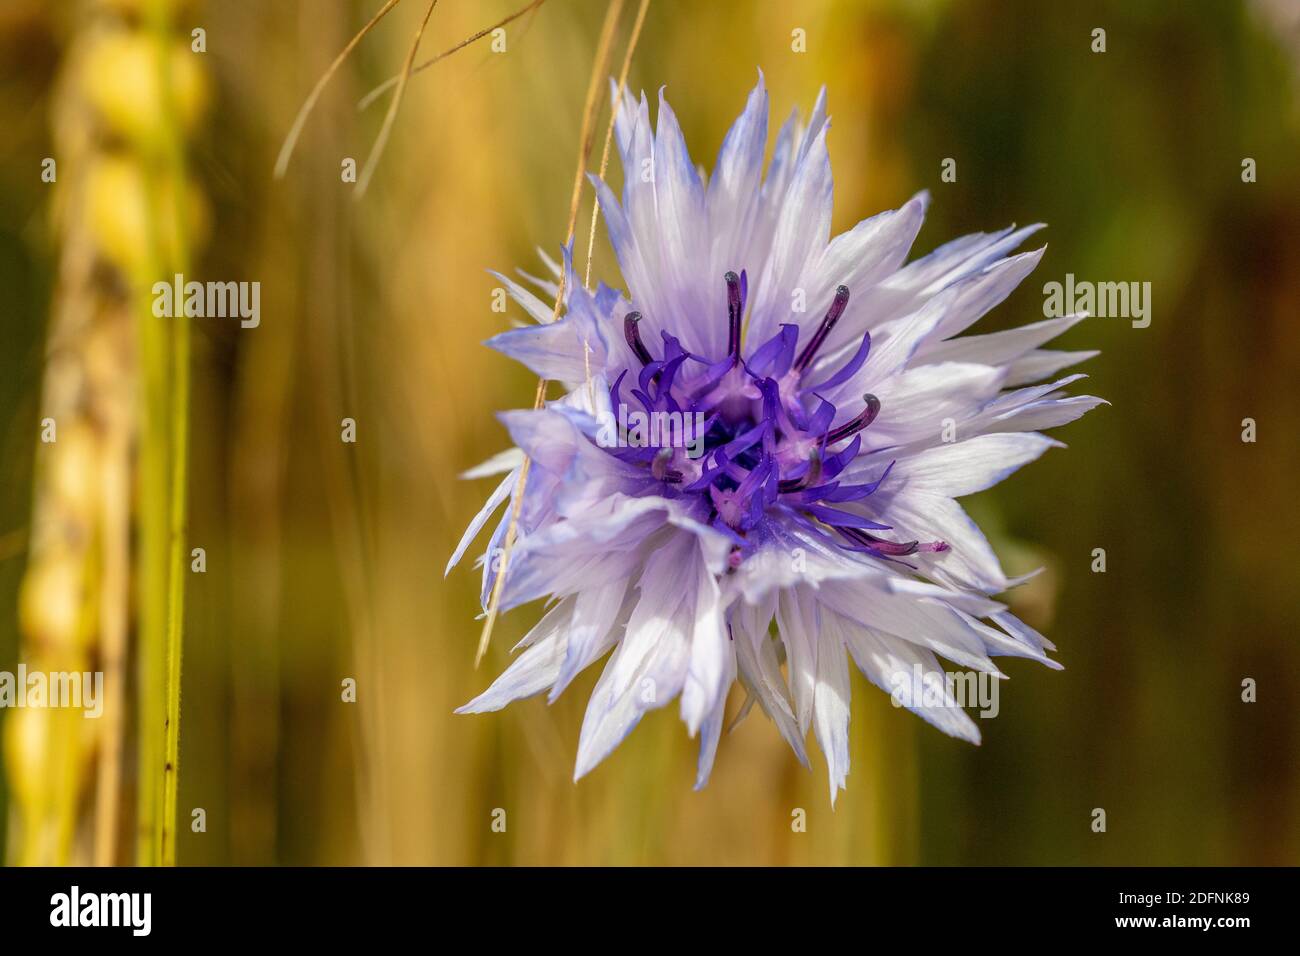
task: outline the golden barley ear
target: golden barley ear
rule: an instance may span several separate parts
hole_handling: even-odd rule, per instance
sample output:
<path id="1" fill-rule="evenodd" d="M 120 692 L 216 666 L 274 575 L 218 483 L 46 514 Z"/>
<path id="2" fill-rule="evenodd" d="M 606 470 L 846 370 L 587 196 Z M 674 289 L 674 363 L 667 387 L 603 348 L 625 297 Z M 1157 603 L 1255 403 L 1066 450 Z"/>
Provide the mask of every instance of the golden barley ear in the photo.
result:
<path id="1" fill-rule="evenodd" d="M 185 153 L 206 99 L 206 73 L 198 68 L 175 29 L 171 9 L 160 0 L 129 24 L 98 16 L 77 22 L 52 104 L 59 157 L 68 157 L 53 196 L 59 262 L 41 391 L 41 418 L 32 518 L 20 603 L 22 661 L 34 673 L 81 676 L 83 691 L 68 704 L 20 710 L 6 721 L 6 759 L 13 797 L 10 853 L 13 862 L 42 865 L 175 862 L 175 784 L 179 746 L 179 688 L 184 566 L 178 557 L 184 529 L 188 415 L 189 325 L 159 323 L 151 313 L 148 291 L 158 276 L 186 270 L 191 235 L 202 235 L 203 205 L 185 170 Z M 136 668 L 135 742 L 126 737 L 133 705 L 126 692 L 130 667 Z M 129 819 L 131 785 L 123 781 L 130 762 L 138 767 L 134 818 Z M 138 639 L 129 658 L 132 593 L 138 594 Z M 93 706 L 83 688 L 96 687 Z"/>

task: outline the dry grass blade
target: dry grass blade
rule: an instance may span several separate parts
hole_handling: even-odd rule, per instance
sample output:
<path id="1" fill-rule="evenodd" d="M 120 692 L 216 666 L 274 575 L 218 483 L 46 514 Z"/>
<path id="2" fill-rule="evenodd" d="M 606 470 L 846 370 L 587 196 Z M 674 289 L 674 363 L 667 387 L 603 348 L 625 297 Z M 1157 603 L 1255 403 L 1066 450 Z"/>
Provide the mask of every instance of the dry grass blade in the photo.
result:
<path id="1" fill-rule="evenodd" d="M 380 131 L 358 181 L 358 186 L 354 198 L 359 200 L 365 195 L 374 170 L 383 153 L 394 122 L 402 101 L 406 84 L 411 74 L 414 61 L 425 29 L 438 0 L 431 0 L 413 40 L 401 73 L 396 92 L 383 121 Z"/>
<path id="2" fill-rule="evenodd" d="M 412 76 L 424 70 L 515 20 L 540 7 L 547 0 L 533 0 L 529 4 L 510 14 L 496 23 L 484 28 L 428 60 L 415 66 L 411 71 Z M 358 103 L 358 110 L 364 110 L 376 100 L 399 83 L 403 77 L 401 73 L 390 78 L 364 96 Z"/>
<path id="3" fill-rule="evenodd" d="M 573 238 L 587 165 L 594 138 L 594 123 L 601 96 L 601 77 L 607 72 L 615 31 L 622 12 L 623 0 L 611 0 L 607 10 L 587 91 L 580 136 L 579 154 L 571 200 L 565 242 L 570 242 Z M 499 610 L 507 567 L 516 536 L 523 500 L 532 460 L 525 456 L 520 474 L 502 547 L 502 552 L 489 600 L 487 615 L 476 652 L 475 667 L 479 665 L 487 649 Z M 565 294 L 565 273 L 562 271 L 551 321 L 558 319 Z M 540 408 L 544 401 L 547 382 L 544 377 L 538 381 L 533 408 Z"/>
<path id="4" fill-rule="evenodd" d="M 603 180 L 606 176 L 617 115 L 620 108 L 634 52 L 649 8 L 650 0 L 641 0 L 629 39 L 621 69 L 614 101 L 611 105 L 610 121 L 607 127 L 599 170 L 599 176 Z M 593 200 L 593 205 L 588 242 L 584 280 L 584 288 L 590 290 L 593 253 L 600 206 L 598 197 Z M 588 370 L 587 379 L 590 384 L 590 374 Z"/>
<path id="5" fill-rule="evenodd" d="M 299 137 L 306 122 L 325 87 L 355 47 L 383 17 L 393 9 L 402 0 L 388 0 L 385 4 L 343 49 L 319 79 L 300 109 L 279 152 L 273 176 L 278 179 L 283 178 Z"/>

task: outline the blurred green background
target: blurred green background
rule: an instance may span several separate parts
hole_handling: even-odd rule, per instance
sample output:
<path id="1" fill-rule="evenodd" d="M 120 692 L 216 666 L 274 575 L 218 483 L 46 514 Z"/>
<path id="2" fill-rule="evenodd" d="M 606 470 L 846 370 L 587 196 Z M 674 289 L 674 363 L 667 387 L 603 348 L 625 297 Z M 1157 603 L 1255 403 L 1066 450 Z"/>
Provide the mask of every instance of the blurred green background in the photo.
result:
<path id="1" fill-rule="evenodd" d="M 385 109 L 355 102 L 400 67 L 426 4 L 406 0 L 366 38 L 325 91 L 283 181 L 270 177 L 279 145 L 309 89 L 379 0 L 182 2 L 177 29 L 205 28 L 208 100 L 187 148 L 206 216 L 193 222 L 193 278 L 261 281 L 261 327 L 194 319 L 189 544 L 207 549 L 207 572 L 187 579 L 178 861 L 190 864 L 1281 864 L 1300 860 L 1300 511 L 1294 500 L 1300 453 L 1300 5 L 1287 1 L 1045 3 L 1025 0 L 756 3 L 653 0 L 630 75 L 633 89 L 666 87 L 696 161 L 708 167 L 761 66 L 772 94 L 772 126 L 829 87 L 836 232 L 927 187 L 934 197 L 915 255 L 963 233 L 1043 220 L 1048 251 L 1037 271 L 977 332 L 1040 320 L 1046 281 L 1150 281 L 1152 325 L 1093 318 L 1070 331 L 1059 348 L 1098 348 L 1087 390 L 1113 402 L 1056 435 L 1070 445 L 970 503 L 1012 573 L 1048 568 L 1009 600 L 1059 645 L 1060 674 L 1016 660 L 979 749 L 942 736 L 855 677 L 850 787 L 831 811 L 820 754 L 805 772 L 760 714 L 724 739 L 710 786 L 691 792 L 695 751 L 672 707 L 652 714 L 605 764 L 575 787 L 571 771 L 592 669 L 551 708 L 538 698 L 484 718 L 451 715 L 499 671 L 537 609 L 503 617 L 483 668 L 474 671 L 478 574 L 465 565 L 443 581 L 445 559 L 489 488 L 456 477 L 508 443 L 493 413 L 532 400 L 531 376 L 479 344 L 507 322 L 491 309 L 492 268 L 538 270 L 535 246 L 554 254 L 563 237 L 584 96 L 605 7 L 594 0 L 552 0 L 508 27 L 505 53 L 478 43 L 413 78 L 369 195 L 355 203 L 339 163 L 367 156 Z M 19 603 L 28 550 L 47 333 L 66 240 L 51 214 L 58 188 L 40 181 L 60 99 L 121 77 L 67 74 L 67 54 L 103 17 L 133 4 L 4 0 L 0 23 L 0 670 L 16 669 Z M 512 12 L 523 0 L 441 0 L 423 39 L 421 60 Z M 0 801 L 15 858 L 12 787 L 24 769 L 11 752 Z M 618 63 L 636 4 L 629 1 L 614 52 Z M 339 443 L 341 418 L 357 420 L 357 444 Z M 602 236 L 596 273 L 615 278 Z M 1242 679 L 1258 681 L 1258 702 L 1241 702 Z M 357 703 L 339 700 L 346 677 L 358 680 Z M 807 833 L 791 832 L 792 809 L 807 810 Z M 190 812 L 206 809 L 207 832 L 190 832 Z M 940 181 L 941 161 L 956 159 L 957 182 Z M 1241 181 L 1244 157 L 1257 161 L 1258 182 Z M 1107 572 L 1092 573 L 1093 548 L 1106 549 Z M 507 832 L 491 831 L 493 809 L 507 810 Z M 1240 440 L 1245 417 L 1257 421 L 1258 441 Z M 1090 829 L 1096 807 L 1107 810 L 1107 833 Z M 807 52 L 791 51 L 793 29 L 806 30 Z M 1106 53 L 1091 52 L 1096 27 L 1106 29 Z M 131 297 L 100 273 L 108 296 Z"/>

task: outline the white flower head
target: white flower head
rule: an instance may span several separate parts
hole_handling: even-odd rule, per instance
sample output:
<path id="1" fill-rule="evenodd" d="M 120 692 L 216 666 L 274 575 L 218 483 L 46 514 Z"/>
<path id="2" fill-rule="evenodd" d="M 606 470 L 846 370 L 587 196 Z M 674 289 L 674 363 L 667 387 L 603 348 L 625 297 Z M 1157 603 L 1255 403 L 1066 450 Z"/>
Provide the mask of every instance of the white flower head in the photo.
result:
<path id="1" fill-rule="evenodd" d="M 988 488 L 1057 443 L 1038 432 L 1078 418 L 1101 400 L 1060 391 L 1082 375 L 1032 385 L 1093 354 L 1039 348 L 1083 317 L 1069 316 L 990 335 L 960 335 L 1007 296 L 1036 265 L 1044 250 L 1011 254 L 1039 226 L 966 236 L 904 266 L 928 203 L 925 194 L 830 237 L 832 189 L 824 90 L 805 128 L 792 115 L 780 131 L 764 176 L 768 97 L 761 75 L 706 181 L 690 158 L 676 119 L 661 92 L 655 128 L 645 98 L 623 97 L 615 125 L 625 181 L 621 202 L 604 182 L 593 180 L 627 293 L 602 286 L 590 294 L 573 274 L 572 247 L 564 249 L 564 312 L 553 324 L 550 307 L 520 284 L 501 276 L 511 295 L 538 323 L 495 336 L 488 344 L 565 388 L 567 395 L 540 408 L 501 415 L 517 447 L 474 473 L 509 472 L 464 535 L 448 570 L 503 502 L 514 501 L 524 454 L 532 459 L 501 597 L 502 610 L 544 597 L 554 605 L 520 644 L 518 657 L 488 689 L 458 712 L 481 713 L 547 690 L 553 701 L 578 673 L 612 651 L 589 702 L 579 741 L 575 780 L 605 758 L 649 710 L 677 701 L 690 735 L 700 734 L 697 788 L 709 779 L 730 688 L 738 679 L 803 762 L 809 727 L 828 760 L 832 802 L 849 771 L 849 657 L 873 683 L 946 733 L 978 743 L 977 726 L 947 694 L 909 694 L 900 674 L 942 687 L 940 658 L 999 677 L 994 655 L 1029 657 L 1051 666 L 1051 644 L 990 597 L 1011 586 L 989 544 L 955 499 Z M 511 514 L 508 506 L 484 556 L 482 602 L 487 605 Z M 529 278 L 544 294 L 557 295 L 557 283 Z"/>

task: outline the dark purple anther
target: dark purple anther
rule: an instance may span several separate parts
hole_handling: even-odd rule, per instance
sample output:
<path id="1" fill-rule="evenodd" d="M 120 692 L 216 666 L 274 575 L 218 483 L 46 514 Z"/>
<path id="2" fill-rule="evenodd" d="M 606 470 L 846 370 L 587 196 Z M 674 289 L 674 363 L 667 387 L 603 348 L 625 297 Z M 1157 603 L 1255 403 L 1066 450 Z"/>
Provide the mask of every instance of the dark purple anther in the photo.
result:
<path id="1" fill-rule="evenodd" d="M 642 340 L 639 331 L 638 324 L 641 319 L 641 313 L 633 311 L 627 314 L 624 321 L 624 329 L 627 342 L 643 366 L 650 364 L 653 360 Z"/>
<path id="2" fill-rule="evenodd" d="M 833 430 L 827 435 L 826 444 L 832 444 L 850 437 L 869 426 L 875 419 L 879 413 L 881 406 L 879 399 L 873 395 L 868 393 L 863 396 L 866 406 L 861 413 L 851 420 Z"/>
<path id="3" fill-rule="evenodd" d="M 840 528 L 841 533 L 853 541 L 865 547 L 879 556 L 886 556 L 895 558 L 913 555 L 919 551 L 932 549 L 916 541 L 900 542 L 890 541 L 854 528 Z"/>
<path id="4" fill-rule="evenodd" d="M 832 329 L 843 313 L 849 301 L 850 293 L 846 286 L 840 285 L 836 290 L 834 299 L 816 332 L 799 355 L 794 366 L 795 371 L 802 372 L 810 365 Z"/>
<path id="5" fill-rule="evenodd" d="M 729 328 L 728 353 L 733 359 L 737 359 L 740 353 L 741 339 L 742 317 L 744 306 L 744 291 L 741 278 L 733 271 L 728 271 L 724 277 L 727 287 Z"/>
<path id="6" fill-rule="evenodd" d="M 863 535 L 871 540 L 870 547 L 880 554 L 895 557 L 905 557 L 916 553 L 919 549 L 918 541 L 902 542 L 894 542 Z"/>

